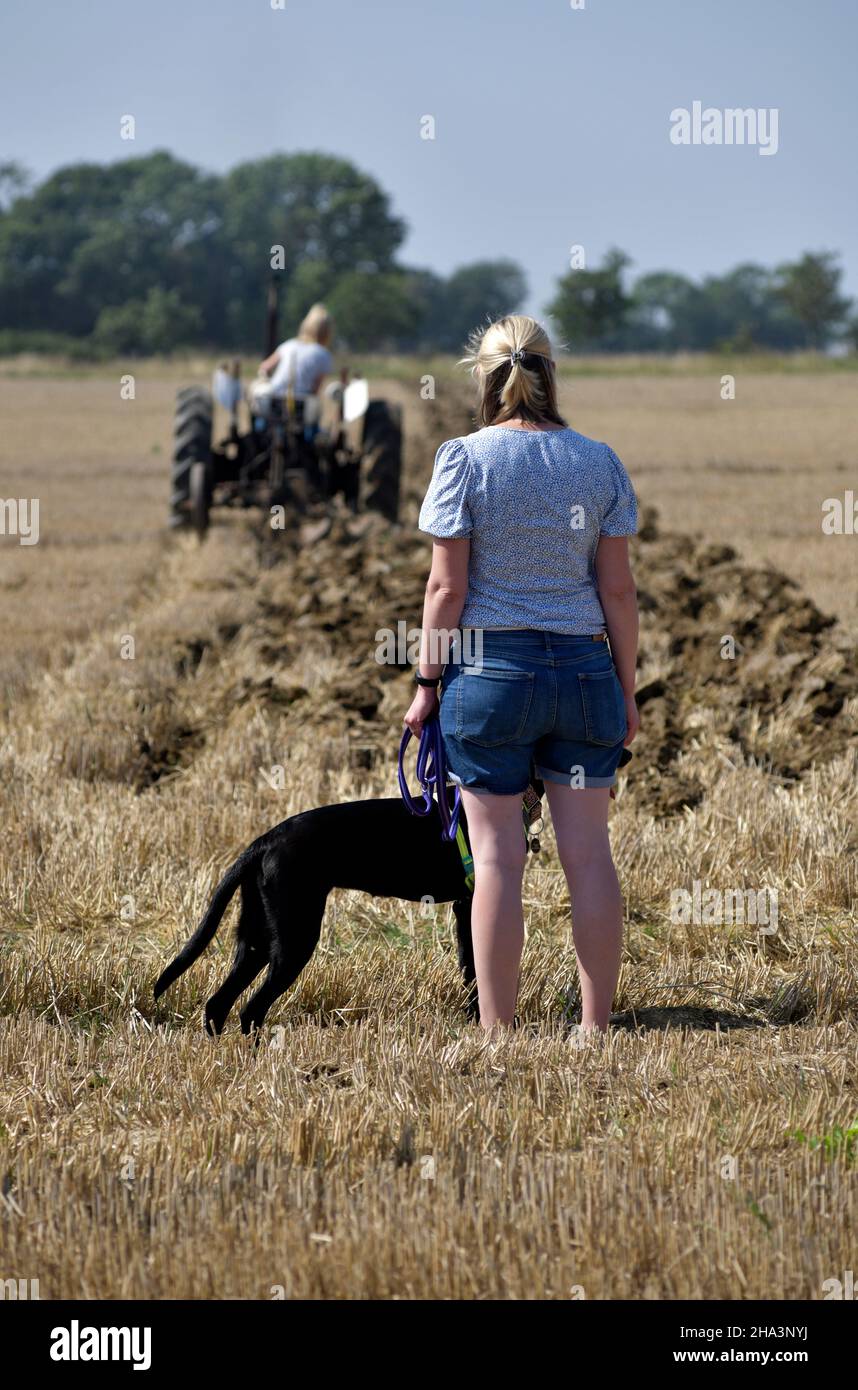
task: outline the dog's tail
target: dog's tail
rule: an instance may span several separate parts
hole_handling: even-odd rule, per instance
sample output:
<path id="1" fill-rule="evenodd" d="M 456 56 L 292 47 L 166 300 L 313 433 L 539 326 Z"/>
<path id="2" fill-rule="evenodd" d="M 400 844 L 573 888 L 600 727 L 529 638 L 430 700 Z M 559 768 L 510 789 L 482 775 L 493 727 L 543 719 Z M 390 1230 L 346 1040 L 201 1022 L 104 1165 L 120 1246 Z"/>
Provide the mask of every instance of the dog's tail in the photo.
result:
<path id="1" fill-rule="evenodd" d="M 245 852 L 234 863 L 217 886 L 210 905 L 197 930 L 178 955 L 163 971 L 154 986 L 154 996 L 157 1000 L 175 980 L 196 961 L 215 935 L 220 922 L 248 867 L 248 856 Z"/>

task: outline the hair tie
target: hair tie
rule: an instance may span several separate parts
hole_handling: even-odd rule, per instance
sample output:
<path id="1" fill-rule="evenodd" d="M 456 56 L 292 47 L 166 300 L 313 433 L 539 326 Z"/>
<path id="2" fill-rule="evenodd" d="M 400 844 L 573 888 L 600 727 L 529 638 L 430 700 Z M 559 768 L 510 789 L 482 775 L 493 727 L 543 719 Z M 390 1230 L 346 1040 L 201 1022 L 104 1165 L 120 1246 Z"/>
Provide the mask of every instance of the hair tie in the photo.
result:
<path id="1" fill-rule="evenodd" d="M 513 349 L 510 354 L 510 361 L 511 365 L 521 362 L 526 354 L 524 350 L 518 349 Z"/>

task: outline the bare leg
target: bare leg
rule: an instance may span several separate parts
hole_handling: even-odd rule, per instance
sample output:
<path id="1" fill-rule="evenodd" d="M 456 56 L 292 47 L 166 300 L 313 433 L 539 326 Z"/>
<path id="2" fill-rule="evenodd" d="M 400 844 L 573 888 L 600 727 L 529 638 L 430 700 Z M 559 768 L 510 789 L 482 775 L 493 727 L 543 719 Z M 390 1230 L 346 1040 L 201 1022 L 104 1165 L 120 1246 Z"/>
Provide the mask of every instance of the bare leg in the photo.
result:
<path id="1" fill-rule="evenodd" d="M 475 868 L 475 884 L 471 915 L 473 947 L 482 1027 L 488 1029 L 513 1024 L 524 935 L 521 889 L 526 850 L 523 828 L 521 796 L 479 794 L 462 789 Z"/>
<path id="2" fill-rule="evenodd" d="M 609 788 L 576 789 L 546 780 L 545 785 L 561 862 L 569 887 L 572 909 L 573 936 L 581 983 L 583 1028 L 607 1029 L 620 968 L 623 906 L 608 835 Z"/>

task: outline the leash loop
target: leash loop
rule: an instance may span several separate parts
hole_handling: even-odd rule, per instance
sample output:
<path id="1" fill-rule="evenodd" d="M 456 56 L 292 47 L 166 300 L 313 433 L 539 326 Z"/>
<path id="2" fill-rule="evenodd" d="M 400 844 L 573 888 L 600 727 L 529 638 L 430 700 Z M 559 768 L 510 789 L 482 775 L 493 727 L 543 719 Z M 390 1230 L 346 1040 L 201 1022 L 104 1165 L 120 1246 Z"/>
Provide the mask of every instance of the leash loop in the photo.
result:
<path id="1" fill-rule="evenodd" d="M 438 716 L 433 717 L 424 721 L 418 746 L 416 770 L 422 793 L 422 804 L 410 793 L 404 768 L 404 756 L 413 733 L 406 726 L 401 739 L 398 760 L 398 779 L 400 791 L 406 806 L 413 815 L 425 816 L 431 813 L 435 794 L 437 798 L 442 828 L 442 838 L 447 841 L 456 840 L 461 800 L 459 786 L 455 787 L 452 809 L 447 798 L 447 772 L 443 736 Z"/>

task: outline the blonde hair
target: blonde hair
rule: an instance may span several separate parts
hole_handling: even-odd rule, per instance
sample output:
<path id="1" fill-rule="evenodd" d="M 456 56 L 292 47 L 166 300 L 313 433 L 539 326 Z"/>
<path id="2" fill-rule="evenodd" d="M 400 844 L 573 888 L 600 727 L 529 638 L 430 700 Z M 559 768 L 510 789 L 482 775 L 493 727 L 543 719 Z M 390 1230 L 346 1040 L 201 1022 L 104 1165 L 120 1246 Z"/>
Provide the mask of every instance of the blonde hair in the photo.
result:
<path id="1" fill-rule="evenodd" d="M 566 425 L 558 410 L 555 373 L 553 368 L 551 342 L 544 328 L 532 317 L 521 315 L 508 315 L 475 332 L 469 343 L 469 354 L 461 360 L 461 365 L 469 365 L 478 386 L 479 395 L 476 420 L 480 427 L 518 418 L 538 424 L 549 422 Z"/>
<path id="2" fill-rule="evenodd" d="M 328 311 L 322 303 L 315 303 L 310 308 L 299 326 L 297 336 L 300 341 L 327 344 L 330 339 L 332 331 L 332 320 Z"/>

